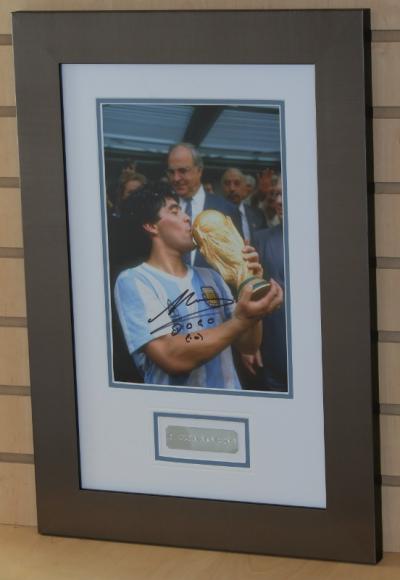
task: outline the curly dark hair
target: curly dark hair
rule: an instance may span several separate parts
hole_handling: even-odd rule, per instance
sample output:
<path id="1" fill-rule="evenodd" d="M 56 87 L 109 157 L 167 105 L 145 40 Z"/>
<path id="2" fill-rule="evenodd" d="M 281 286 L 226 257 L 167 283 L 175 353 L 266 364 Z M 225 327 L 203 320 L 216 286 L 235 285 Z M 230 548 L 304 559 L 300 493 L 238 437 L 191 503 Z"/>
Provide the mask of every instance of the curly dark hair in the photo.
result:
<path id="1" fill-rule="evenodd" d="M 143 227 L 145 223 L 155 224 L 160 220 L 159 211 L 166 205 L 167 199 L 172 199 L 179 204 L 179 197 L 168 187 L 159 186 L 155 187 L 145 186 L 132 193 L 129 198 L 125 200 L 121 206 L 121 226 L 130 232 L 130 237 L 135 240 L 136 249 L 141 251 L 142 257 L 147 258 L 151 250 L 151 239 L 149 234 Z"/>

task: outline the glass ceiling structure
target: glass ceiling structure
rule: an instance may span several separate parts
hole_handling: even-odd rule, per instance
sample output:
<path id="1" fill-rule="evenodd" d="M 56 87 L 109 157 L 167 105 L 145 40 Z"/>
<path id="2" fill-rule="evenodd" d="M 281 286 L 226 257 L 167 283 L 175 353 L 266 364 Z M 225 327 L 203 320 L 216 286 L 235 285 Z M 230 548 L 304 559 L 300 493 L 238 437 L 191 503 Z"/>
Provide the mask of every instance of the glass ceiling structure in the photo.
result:
<path id="1" fill-rule="evenodd" d="M 104 104 L 103 111 L 104 146 L 107 150 L 134 156 L 136 154 L 152 154 L 165 155 L 171 145 L 182 141 L 189 142 L 198 147 L 201 155 L 209 160 L 216 159 L 229 163 L 250 161 L 254 163 L 279 162 L 281 157 L 280 120 L 280 110 L 278 106 L 258 106 L 151 104 Z"/>

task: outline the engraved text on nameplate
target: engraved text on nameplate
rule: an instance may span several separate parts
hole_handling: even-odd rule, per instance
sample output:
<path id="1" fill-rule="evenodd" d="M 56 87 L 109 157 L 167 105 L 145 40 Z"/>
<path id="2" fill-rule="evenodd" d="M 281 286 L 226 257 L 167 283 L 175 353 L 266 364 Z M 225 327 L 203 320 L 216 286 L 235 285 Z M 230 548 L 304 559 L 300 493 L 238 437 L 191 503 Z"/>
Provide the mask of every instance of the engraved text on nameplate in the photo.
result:
<path id="1" fill-rule="evenodd" d="M 239 448 L 238 441 L 238 435 L 236 431 L 230 430 L 211 428 L 186 427 L 174 425 L 169 425 L 166 429 L 166 440 L 168 449 L 177 449 L 186 450 L 230 453 L 232 454 L 237 453 Z"/>

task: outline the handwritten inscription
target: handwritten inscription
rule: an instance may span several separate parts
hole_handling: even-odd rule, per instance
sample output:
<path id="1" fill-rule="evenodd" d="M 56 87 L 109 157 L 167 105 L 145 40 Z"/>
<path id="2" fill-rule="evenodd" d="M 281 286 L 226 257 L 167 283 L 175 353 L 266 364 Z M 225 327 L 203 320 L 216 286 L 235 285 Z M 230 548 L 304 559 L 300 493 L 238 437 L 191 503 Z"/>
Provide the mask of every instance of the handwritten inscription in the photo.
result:
<path id="1" fill-rule="evenodd" d="M 185 340 L 188 343 L 192 342 L 193 339 L 195 341 L 202 340 L 200 341 L 204 340 L 202 334 L 200 333 L 190 333 L 186 335 Z"/>
<path id="2" fill-rule="evenodd" d="M 196 321 L 197 320 L 192 320 L 194 321 L 186 323 L 178 322 L 174 322 L 173 327 L 172 325 L 171 335 L 174 336 L 180 333 L 183 329 L 191 331 L 194 327 L 204 328 L 204 323 L 202 318 L 201 318 Z M 215 320 L 212 316 L 207 319 L 207 325 L 211 325 L 213 324 Z"/>
<path id="3" fill-rule="evenodd" d="M 195 292 L 187 289 L 174 300 L 168 302 L 167 307 L 161 310 L 155 317 L 147 319 L 149 324 L 153 323 L 162 316 L 167 314 L 171 317 L 170 321 L 152 330 L 151 334 L 168 327 L 172 327 L 171 331 L 171 335 L 177 335 L 182 329 L 189 330 L 200 327 L 203 328 L 205 320 L 209 325 L 214 323 L 214 317 L 210 316 L 213 311 L 222 308 L 235 302 L 232 298 L 224 297 L 218 297 L 215 293 L 212 302 L 206 297 L 197 298 Z M 195 313 L 188 314 L 183 316 L 177 316 L 177 310 L 180 305 L 189 307 L 197 304 L 206 304 L 206 308 L 201 308 Z"/>

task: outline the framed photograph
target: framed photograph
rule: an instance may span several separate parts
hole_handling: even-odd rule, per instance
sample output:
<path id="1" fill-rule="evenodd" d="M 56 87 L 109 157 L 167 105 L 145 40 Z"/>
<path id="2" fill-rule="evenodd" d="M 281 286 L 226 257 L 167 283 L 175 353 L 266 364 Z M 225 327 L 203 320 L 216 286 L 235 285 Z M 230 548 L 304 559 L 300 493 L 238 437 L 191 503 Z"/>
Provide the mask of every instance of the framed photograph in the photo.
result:
<path id="1" fill-rule="evenodd" d="M 374 365 L 368 247 L 369 120 L 369 13 L 361 10 L 323 11 L 293 11 L 14 13 L 13 22 L 21 176 L 39 529 L 42 533 L 256 553 L 373 562 L 381 557 L 381 536 Z"/>
<path id="2" fill-rule="evenodd" d="M 136 224 L 141 191 L 149 199 L 149 190 L 158 194 L 178 191 L 178 201 L 183 214 L 189 199 L 192 225 L 202 211 L 218 211 L 229 217 L 243 240 L 236 238 L 239 246 L 246 240 L 265 253 L 272 245 L 279 253 L 271 263 L 264 265 L 265 277 L 273 276 L 285 287 L 285 270 L 289 271 L 288 252 L 284 253 L 284 246 L 288 246 L 286 219 L 281 221 L 273 206 L 277 204 L 281 215 L 286 209 L 286 191 L 281 182 L 286 183 L 285 155 L 284 102 L 219 100 L 117 99 L 97 99 L 101 198 L 107 326 L 109 330 L 109 384 L 122 387 L 153 385 L 156 390 L 176 390 L 176 385 L 204 393 L 231 390 L 254 390 L 291 396 L 292 380 L 288 375 L 286 327 L 291 328 L 285 317 L 291 303 L 264 320 L 264 336 L 273 335 L 268 343 L 263 341 L 265 367 L 246 370 L 236 354 L 232 357 L 229 350 L 221 353 L 219 370 L 201 364 L 193 374 L 181 376 L 146 367 L 142 359 L 142 345 L 159 336 L 184 334 L 184 354 L 198 341 L 204 342 L 203 331 L 224 322 L 224 311 L 234 303 L 246 281 L 252 279 L 251 270 L 242 272 L 243 262 L 241 248 L 234 245 L 232 255 L 228 255 L 234 241 L 224 228 L 221 236 L 216 230 L 210 237 L 223 248 L 220 258 L 215 256 L 216 248 L 199 248 L 186 256 L 190 265 L 199 276 L 197 294 L 201 294 L 200 303 L 191 299 L 192 285 L 184 275 L 182 282 L 164 276 L 159 279 L 160 267 L 152 269 L 148 236 L 141 237 L 142 224 Z M 65 119 L 80 109 L 83 102 L 67 104 L 69 91 L 76 81 L 82 88 L 81 74 L 87 75 L 89 69 L 67 64 L 63 69 L 64 105 Z M 164 74 L 173 81 L 191 74 L 187 66 L 151 69 L 152 79 Z M 231 288 L 226 296 L 216 280 L 209 277 L 210 271 L 218 271 L 218 259 L 223 260 L 222 277 Z M 124 77 L 117 78 L 113 70 L 113 90 L 135 92 L 134 86 L 122 88 Z M 146 75 L 144 67 L 121 68 L 122 75 Z M 258 293 L 267 287 L 267 281 L 260 277 L 257 282 Z M 209 77 L 209 68 L 197 69 L 196 76 Z M 270 242 L 267 231 L 278 225 Z M 99 74 L 106 80 L 110 71 L 106 68 Z M 81 111 L 76 128 L 84 126 Z M 77 136 L 69 135 L 72 151 Z M 184 165 L 172 174 L 171 165 Z M 128 268 L 140 265 L 141 269 L 128 273 Z M 81 204 L 81 195 L 77 194 L 77 211 Z M 200 228 L 191 232 L 199 240 Z M 138 311 L 147 313 L 141 323 Z M 131 283 L 135 284 L 135 293 L 130 293 Z M 267 78 L 273 80 L 271 66 Z M 91 69 L 97 79 L 100 71 Z M 245 184 L 248 177 L 252 190 Z M 79 321 L 87 310 L 84 306 Z M 173 307 L 165 309 L 169 301 Z M 237 367 L 238 373 L 230 372 Z"/>

